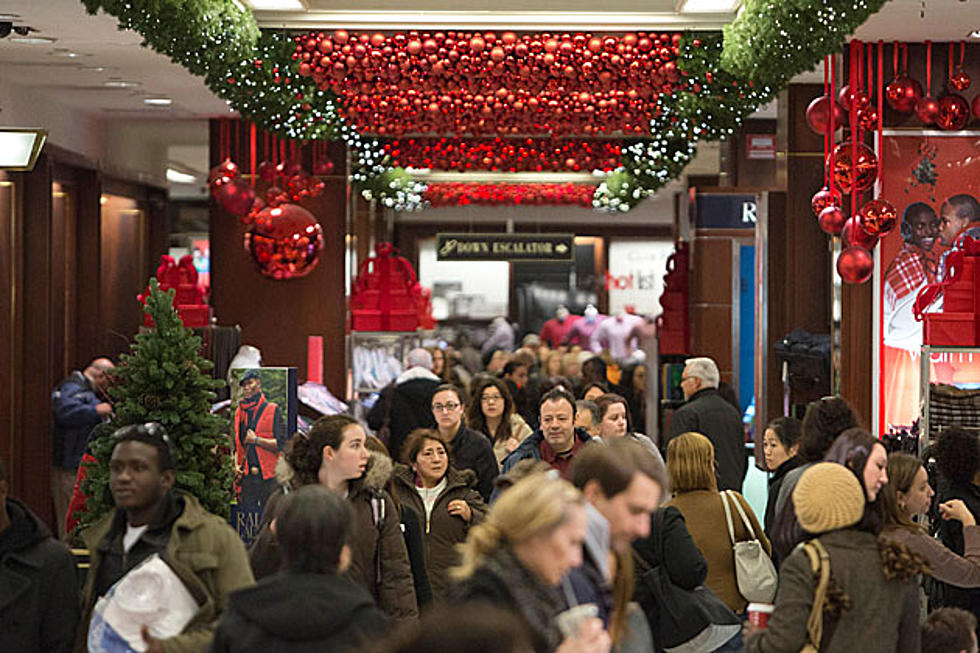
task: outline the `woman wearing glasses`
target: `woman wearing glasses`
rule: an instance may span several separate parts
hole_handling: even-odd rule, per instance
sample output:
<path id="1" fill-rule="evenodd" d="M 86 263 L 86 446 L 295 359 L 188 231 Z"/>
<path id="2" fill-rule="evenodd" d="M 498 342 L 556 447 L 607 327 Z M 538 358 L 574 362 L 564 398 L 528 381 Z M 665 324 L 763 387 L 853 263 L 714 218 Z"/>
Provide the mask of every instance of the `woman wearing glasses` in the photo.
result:
<path id="1" fill-rule="evenodd" d="M 449 384 L 443 384 L 436 388 L 431 401 L 431 406 L 439 435 L 451 446 L 453 453 L 453 463 L 459 470 L 470 469 L 477 475 L 476 488 L 485 500 L 489 500 L 499 469 L 491 444 L 483 435 L 463 425 L 462 421 L 465 404 L 459 387 Z"/>
<path id="2" fill-rule="evenodd" d="M 466 412 L 467 424 L 471 429 L 481 432 L 489 438 L 493 444 L 493 449 L 498 464 L 526 438 L 533 431 L 514 409 L 514 403 L 504 381 L 493 377 L 481 377 L 476 382 L 470 402 Z"/>

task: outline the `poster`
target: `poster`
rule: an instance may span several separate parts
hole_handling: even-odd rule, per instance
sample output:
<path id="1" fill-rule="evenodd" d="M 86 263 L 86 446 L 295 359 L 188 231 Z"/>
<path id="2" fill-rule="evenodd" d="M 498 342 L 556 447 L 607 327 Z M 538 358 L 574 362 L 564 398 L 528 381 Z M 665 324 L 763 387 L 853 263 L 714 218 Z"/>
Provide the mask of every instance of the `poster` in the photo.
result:
<path id="1" fill-rule="evenodd" d="M 276 488 L 275 466 L 288 439 L 296 430 L 298 404 L 297 399 L 297 369 L 293 367 L 274 368 L 245 368 L 232 370 L 232 433 L 235 456 L 235 497 L 231 512 L 232 524 L 247 546 L 258 533 L 261 516 L 266 499 Z"/>
<path id="2" fill-rule="evenodd" d="M 921 287 L 942 277 L 946 255 L 958 233 L 980 218 L 980 141 L 976 135 L 928 132 L 884 136 L 879 154 L 881 162 L 881 197 L 892 203 L 898 212 L 900 225 L 879 243 L 879 269 L 875 279 L 878 323 L 878 432 L 885 433 L 908 429 L 920 416 L 920 356 L 922 341 L 922 323 L 915 320 L 911 307 Z M 968 386 L 980 383 L 980 357 L 970 354 L 933 354 L 932 361 L 932 381 Z"/>

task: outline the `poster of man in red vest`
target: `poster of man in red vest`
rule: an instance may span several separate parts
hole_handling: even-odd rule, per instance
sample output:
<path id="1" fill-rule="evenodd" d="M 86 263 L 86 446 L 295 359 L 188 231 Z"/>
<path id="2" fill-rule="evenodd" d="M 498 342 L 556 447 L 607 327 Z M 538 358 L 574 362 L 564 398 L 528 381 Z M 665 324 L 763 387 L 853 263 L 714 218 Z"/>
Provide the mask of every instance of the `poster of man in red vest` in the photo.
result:
<path id="1" fill-rule="evenodd" d="M 288 439 L 287 422 L 283 409 L 263 392 L 263 380 L 258 369 L 247 369 L 243 370 L 239 380 L 240 398 L 234 414 L 234 434 L 237 476 L 240 493 L 238 498 L 240 509 L 261 509 L 267 496 L 276 488 L 275 467 L 281 451 Z M 260 372 L 282 375 L 282 368 L 271 368 Z M 287 399 L 283 392 L 283 396 L 275 396 L 281 403 Z M 275 387 L 283 384 L 283 391 L 288 386 L 288 381 L 284 384 L 272 383 Z"/>

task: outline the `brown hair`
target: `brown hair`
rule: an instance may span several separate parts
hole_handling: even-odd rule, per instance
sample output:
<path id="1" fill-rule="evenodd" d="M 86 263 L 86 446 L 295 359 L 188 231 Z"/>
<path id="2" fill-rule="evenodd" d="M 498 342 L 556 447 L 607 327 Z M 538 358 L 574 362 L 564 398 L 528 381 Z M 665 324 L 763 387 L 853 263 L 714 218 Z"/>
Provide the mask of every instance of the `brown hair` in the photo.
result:
<path id="1" fill-rule="evenodd" d="M 697 490 L 718 490 L 715 472 L 715 464 L 714 447 L 710 440 L 700 433 L 688 432 L 669 440 L 667 452 L 667 466 L 671 484 L 675 492 L 679 493 Z"/>
<path id="2" fill-rule="evenodd" d="M 475 384 L 466 413 L 466 426 L 488 436 L 494 443 L 508 440 L 511 436 L 511 416 L 514 411 L 514 403 L 506 384 L 501 380 L 494 377 L 486 376 L 479 379 Z M 485 416 L 482 410 L 482 394 L 489 387 L 497 388 L 504 400 L 504 410 L 501 417 L 501 421 L 497 428 L 495 433 L 489 433 Z"/>
<path id="3" fill-rule="evenodd" d="M 949 607 L 942 607 L 929 614 L 922 626 L 922 653 L 947 653 L 951 651 L 970 651 L 974 643 L 971 633 L 976 629 L 977 625 L 976 617 L 971 613 L 961 608 Z"/>
<path id="4" fill-rule="evenodd" d="M 426 441 L 435 441 L 442 445 L 447 455 L 450 466 L 452 463 L 451 447 L 448 441 L 435 429 L 418 428 L 414 430 L 408 435 L 402 448 L 401 455 L 402 462 L 410 466 L 415 463 L 418 456 L 421 451 L 425 446 Z"/>
<path id="5" fill-rule="evenodd" d="M 622 395 L 610 392 L 597 397 L 595 402 L 599 409 L 599 421 L 603 420 L 606 413 L 612 405 L 621 404 L 624 406 L 627 425 L 626 434 L 632 433 L 632 422 L 630 409 L 627 401 Z"/>
<path id="6" fill-rule="evenodd" d="M 898 527 L 915 532 L 920 532 L 924 530 L 922 526 L 912 521 L 909 514 L 899 507 L 898 492 L 906 493 L 910 490 L 915 477 L 923 466 L 919 459 L 911 455 L 900 452 L 893 452 L 888 457 L 887 470 L 888 482 L 883 486 L 880 494 L 885 527 Z"/>
<path id="7" fill-rule="evenodd" d="M 323 460 L 323 447 L 328 446 L 335 450 L 339 449 L 344 440 L 344 433 L 349 426 L 359 424 L 354 418 L 344 414 L 325 416 L 316 420 L 307 435 L 298 433 L 291 438 L 286 446 L 284 457 L 292 468 L 299 485 L 317 484 L 319 471 Z"/>

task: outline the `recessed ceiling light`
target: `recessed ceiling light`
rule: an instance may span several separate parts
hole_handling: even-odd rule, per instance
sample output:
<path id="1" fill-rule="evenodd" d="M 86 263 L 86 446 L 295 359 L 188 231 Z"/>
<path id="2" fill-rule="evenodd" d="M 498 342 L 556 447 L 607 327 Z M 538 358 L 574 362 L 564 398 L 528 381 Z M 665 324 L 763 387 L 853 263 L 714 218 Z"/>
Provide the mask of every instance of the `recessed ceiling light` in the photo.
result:
<path id="1" fill-rule="evenodd" d="M 142 84 L 140 82 L 120 80 L 116 79 L 114 80 L 108 80 L 103 83 L 105 87 L 112 88 L 134 88 L 139 86 Z"/>
<path id="2" fill-rule="evenodd" d="M 157 106 L 169 106 L 173 103 L 172 99 L 164 97 L 148 97 L 143 99 L 143 102 L 148 105 Z"/>
<path id="3" fill-rule="evenodd" d="M 980 39 L 980 29 L 978 29 L 971 31 L 967 36 L 967 38 L 974 39 Z"/>
<path id="4" fill-rule="evenodd" d="M 94 72 L 104 72 L 107 68 L 103 66 L 79 66 L 79 70 L 89 71 Z"/>
<path id="5" fill-rule="evenodd" d="M 48 45 L 56 42 L 55 38 L 35 36 L 13 36 L 6 40 L 10 42 L 28 45 Z"/>
<path id="6" fill-rule="evenodd" d="M 741 0 L 680 0 L 678 4 L 678 12 L 683 13 L 734 13 L 741 3 Z"/>
<path id="7" fill-rule="evenodd" d="M 196 183 L 198 180 L 196 176 L 179 171 L 173 168 L 166 168 L 166 177 L 169 182 L 174 183 L 189 184 Z"/>
<path id="8" fill-rule="evenodd" d="M 304 10 L 307 8 L 302 0 L 245 0 L 254 10 L 263 11 L 292 10 Z"/>
<path id="9" fill-rule="evenodd" d="M 51 52 L 51 56 L 59 57 L 72 58 L 77 58 L 81 56 L 80 54 L 64 48 L 57 48 Z"/>
<path id="10" fill-rule="evenodd" d="M 0 13 L 0 21 L 10 21 L 20 19 L 20 15 L 12 13 Z"/>

